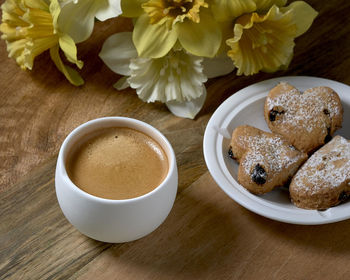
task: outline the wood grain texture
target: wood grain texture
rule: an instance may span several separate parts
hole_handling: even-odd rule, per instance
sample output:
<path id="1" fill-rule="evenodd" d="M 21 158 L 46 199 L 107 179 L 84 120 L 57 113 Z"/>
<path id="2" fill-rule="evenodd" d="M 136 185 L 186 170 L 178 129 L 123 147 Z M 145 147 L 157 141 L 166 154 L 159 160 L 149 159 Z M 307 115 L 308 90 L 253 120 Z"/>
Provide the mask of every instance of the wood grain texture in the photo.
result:
<path id="1" fill-rule="evenodd" d="M 0 239 L 0 279 L 25 279 L 58 278 L 64 279 L 89 262 L 101 252 L 112 245 L 95 241 L 82 235 L 69 224 L 63 215 L 58 205 L 54 189 L 54 171 L 56 159 L 52 158 L 20 183 L 11 187 L 8 191 L 4 192 L 0 199 L 1 210 Z"/>
<path id="2" fill-rule="evenodd" d="M 2 208 L 0 234 L 1 238 L 0 247 L 0 279 L 256 279 L 262 277 L 266 279 L 344 279 L 350 272 L 348 263 L 350 248 L 350 241 L 347 237 L 350 226 L 350 220 L 334 224 L 318 226 L 301 226 L 285 224 L 269 220 L 252 213 L 236 204 L 219 189 L 207 171 L 199 179 L 178 195 L 173 209 L 166 221 L 151 234 L 139 240 L 123 244 L 111 244 L 95 241 L 82 235 L 72 227 L 64 217 L 56 201 L 53 178 L 55 159 L 52 159 L 23 181 L 4 193 L 0 201 Z"/>
<path id="3" fill-rule="evenodd" d="M 120 77 L 108 69 L 97 56 L 105 39 L 117 32 L 131 30 L 132 26 L 130 20 L 119 18 L 96 24 L 92 38 L 78 46 L 78 56 L 86 63 L 81 73 L 86 82 L 84 86 L 78 88 L 70 85 L 56 69 L 46 52 L 35 60 L 33 71 L 21 71 L 14 61 L 8 58 L 4 41 L 0 42 L 0 279 L 227 279 L 344 279 L 349 274 L 350 244 L 347 234 L 350 229 L 350 221 L 320 226 L 295 226 L 272 221 L 249 212 L 235 203 L 220 190 L 210 176 L 205 165 L 202 150 L 203 136 L 207 122 L 220 104 L 237 91 L 253 83 L 270 78 L 288 75 L 304 75 L 322 77 L 350 84 L 350 0 L 321 1 L 307 0 L 320 13 L 311 29 L 304 35 L 296 39 L 295 56 L 287 70 L 271 74 L 262 73 L 249 77 L 238 77 L 234 74 L 209 80 L 206 84 L 208 95 L 205 105 L 195 120 L 182 119 L 171 115 L 162 103 L 147 104 L 138 99 L 133 89 L 128 89 L 118 92 L 112 86 Z M 99 117 L 116 115 L 137 118 L 157 127 L 170 140 L 176 154 L 179 171 L 179 191 L 173 210 L 163 225 L 147 237 L 131 243 L 113 245 L 94 241 L 80 234 L 67 222 L 58 206 L 54 190 L 54 173 L 56 157 L 62 141 L 71 130 L 83 122 Z"/>
<path id="4" fill-rule="evenodd" d="M 131 244 L 125 244 L 125 247 L 115 246 L 103 252 L 74 276 L 74 279 L 212 279 L 343 279 L 350 271 L 350 267 L 345 267 L 350 246 L 350 241 L 346 241 L 347 230 L 350 230 L 350 221 L 346 221 L 332 225 L 314 226 L 299 226 L 279 223 L 258 216 L 239 206 L 226 196 L 216 185 L 208 173 L 206 173 L 178 196 L 173 210 L 165 223 L 152 234 Z"/>

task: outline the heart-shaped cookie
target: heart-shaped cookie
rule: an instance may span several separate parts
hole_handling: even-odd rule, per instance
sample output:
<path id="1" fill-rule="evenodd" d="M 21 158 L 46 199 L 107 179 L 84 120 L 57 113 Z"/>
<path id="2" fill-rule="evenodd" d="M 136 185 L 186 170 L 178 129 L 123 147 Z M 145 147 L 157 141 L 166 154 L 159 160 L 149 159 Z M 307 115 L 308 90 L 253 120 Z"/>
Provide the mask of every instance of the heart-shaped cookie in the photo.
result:
<path id="1" fill-rule="evenodd" d="M 334 132 L 341 127 L 343 110 L 339 97 L 335 91 L 328 87 L 317 87 L 301 92 L 293 86 L 285 82 L 282 82 L 272 89 L 266 98 L 264 112 L 266 121 L 272 132 L 280 134 L 286 138 L 289 142 L 299 150 L 310 154 L 322 145 L 331 140 Z"/>
<path id="2" fill-rule="evenodd" d="M 299 167 L 307 158 L 307 154 L 301 152 L 297 150 L 284 139 L 278 135 L 271 133 L 265 132 L 259 129 L 249 126 L 239 126 L 232 132 L 232 138 L 230 143 L 229 156 L 240 163 L 238 171 L 238 182 L 252 193 L 259 194 L 267 193 L 276 187 L 285 185 L 296 172 Z"/>
<path id="3" fill-rule="evenodd" d="M 340 136 L 335 136 L 331 141 L 313 154 L 295 175 L 291 183 L 289 188 L 292 201 L 298 207 L 309 209 L 326 209 L 336 205 L 350 197 L 350 141 Z"/>

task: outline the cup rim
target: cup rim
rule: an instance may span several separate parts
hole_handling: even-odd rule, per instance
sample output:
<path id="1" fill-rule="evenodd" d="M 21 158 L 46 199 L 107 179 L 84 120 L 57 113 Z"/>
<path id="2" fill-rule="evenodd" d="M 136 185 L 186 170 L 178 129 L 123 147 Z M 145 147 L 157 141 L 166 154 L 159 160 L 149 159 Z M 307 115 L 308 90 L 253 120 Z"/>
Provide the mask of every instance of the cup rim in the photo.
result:
<path id="1" fill-rule="evenodd" d="M 58 161 L 61 166 L 61 173 L 67 182 L 69 187 L 80 194 L 89 199 L 105 203 L 118 204 L 136 202 L 147 198 L 157 192 L 167 184 L 171 178 L 176 168 L 176 160 L 175 153 L 168 139 L 156 128 L 147 123 L 134 118 L 115 116 L 104 117 L 93 119 L 81 124 L 72 130 L 66 137 L 61 146 L 58 157 Z M 69 143 L 74 140 L 84 136 L 83 131 L 89 127 L 97 124 L 98 123 L 110 122 L 111 121 L 120 121 L 125 123 L 125 127 L 131 127 L 127 125 L 132 123 L 145 128 L 148 131 L 153 131 L 153 133 L 157 134 L 163 143 L 159 143 L 162 147 L 166 145 L 167 149 L 162 148 L 168 157 L 169 168 L 166 176 L 159 185 L 149 192 L 140 196 L 126 199 L 114 199 L 104 198 L 90 194 L 79 188 L 69 177 L 66 169 L 65 160 Z M 142 129 L 142 132 L 146 134 L 157 142 L 161 142 Z M 103 128 L 102 126 L 101 128 L 96 128 L 96 130 Z M 135 130 L 139 130 L 138 128 L 134 128 Z"/>

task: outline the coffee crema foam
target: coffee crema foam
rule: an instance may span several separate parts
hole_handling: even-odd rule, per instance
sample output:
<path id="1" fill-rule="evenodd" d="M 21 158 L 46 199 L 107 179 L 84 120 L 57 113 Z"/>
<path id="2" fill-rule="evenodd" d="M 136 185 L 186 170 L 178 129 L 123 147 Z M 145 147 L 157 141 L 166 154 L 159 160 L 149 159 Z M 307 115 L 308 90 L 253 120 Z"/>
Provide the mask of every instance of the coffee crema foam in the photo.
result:
<path id="1" fill-rule="evenodd" d="M 122 127 L 114 127 L 101 129 L 87 136 L 88 140 L 77 148 L 70 157 L 66 163 L 68 175 L 75 185 L 84 191 L 92 195 L 109 199 L 129 199 L 144 195 L 157 187 L 165 178 L 168 172 L 168 160 L 166 155 L 160 144 L 142 132 L 130 128 Z"/>

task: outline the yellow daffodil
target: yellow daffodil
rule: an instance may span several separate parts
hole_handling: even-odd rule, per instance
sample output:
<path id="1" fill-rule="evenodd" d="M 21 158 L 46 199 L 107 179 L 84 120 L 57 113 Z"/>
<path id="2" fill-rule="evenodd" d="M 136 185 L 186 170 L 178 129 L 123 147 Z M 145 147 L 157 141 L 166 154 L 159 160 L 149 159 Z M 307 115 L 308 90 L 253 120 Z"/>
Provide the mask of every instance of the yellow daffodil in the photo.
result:
<path id="1" fill-rule="evenodd" d="M 74 42 L 72 38 L 59 30 L 57 22 L 60 11 L 60 6 L 57 0 L 51 0 L 49 5 L 45 0 L 6 0 L 2 7 L 2 22 L 0 26 L 0 31 L 4 34 L 0 37 L 6 41 L 7 49 L 9 53 L 9 57 L 13 57 L 22 69 L 32 69 L 35 57 L 45 51 L 50 50 L 51 57 L 57 67 L 66 77 L 72 84 L 77 85 L 83 84 L 83 80 L 75 70 L 63 64 L 59 54 L 59 48 L 61 48 L 68 61 L 74 63 L 78 68 L 82 68 L 83 62 L 77 59 L 77 50 Z"/>
<path id="2" fill-rule="evenodd" d="M 308 30 L 317 14 L 315 10 L 303 1 L 296 1 L 286 7 L 280 7 L 273 5 L 266 14 L 261 15 L 255 12 L 250 14 L 243 15 L 236 20 L 234 28 L 234 37 L 227 40 L 226 42 L 231 49 L 228 52 L 228 56 L 232 59 L 234 64 L 237 68 L 237 74 L 251 75 L 260 71 L 272 72 L 286 66 L 290 63 L 293 53 L 294 43 L 294 39 Z M 263 9 L 266 7 L 264 2 Z M 264 1 L 268 3 L 273 1 Z"/>
<path id="3" fill-rule="evenodd" d="M 255 12 L 259 14 L 266 14 L 270 8 L 274 5 L 281 7 L 286 4 L 287 0 L 210 0 L 210 7 L 215 18 L 220 24 L 222 35 L 222 42 L 220 47 L 218 51 L 218 55 L 220 55 L 227 52 L 229 48 L 226 44 L 227 39 L 231 38 L 236 18 L 248 13 Z"/>
<path id="4" fill-rule="evenodd" d="M 215 21 L 208 6 L 207 0 L 121 0 L 122 16 L 131 17 L 137 17 L 133 33 L 133 40 L 139 56 L 144 57 L 157 58 L 162 57 L 168 53 L 174 46 L 178 42 L 180 46 L 190 53 L 197 56 L 212 57 L 216 54 L 220 46 L 222 37 L 219 24 Z"/>
<path id="5" fill-rule="evenodd" d="M 211 8 L 213 12 L 215 19 L 223 22 L 228 21 L 232 21 L 236 18 L 245 14 L 253 12 L 264 13 L 268 11 L 273 5 L 282 6 L 286 4 L 287 0 L 211 0 Z"/>

